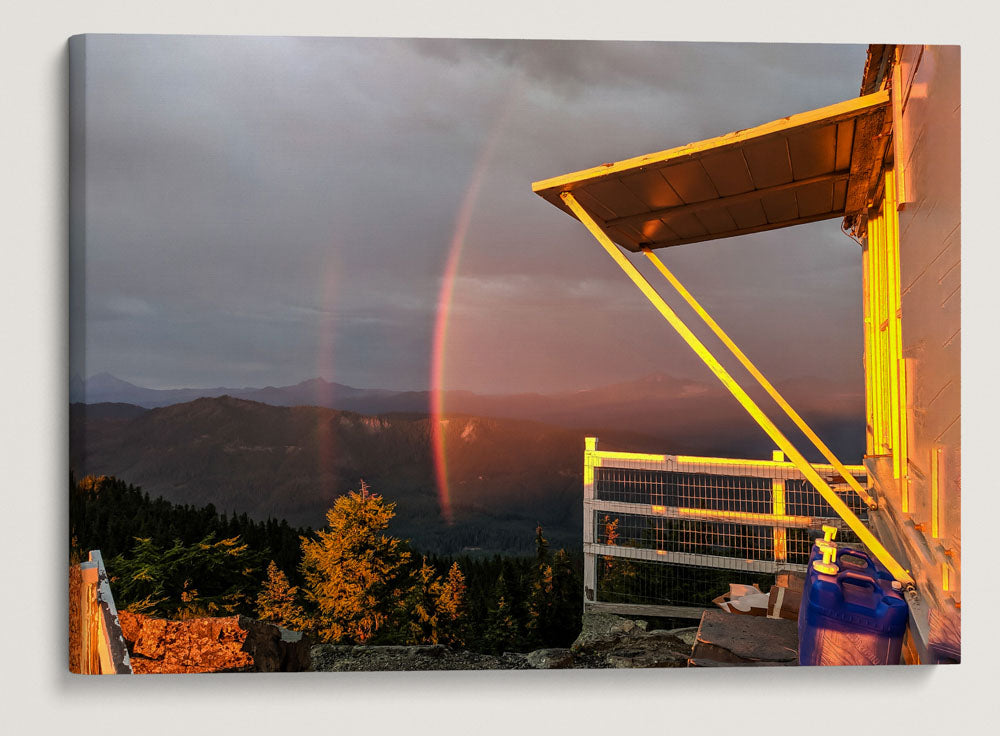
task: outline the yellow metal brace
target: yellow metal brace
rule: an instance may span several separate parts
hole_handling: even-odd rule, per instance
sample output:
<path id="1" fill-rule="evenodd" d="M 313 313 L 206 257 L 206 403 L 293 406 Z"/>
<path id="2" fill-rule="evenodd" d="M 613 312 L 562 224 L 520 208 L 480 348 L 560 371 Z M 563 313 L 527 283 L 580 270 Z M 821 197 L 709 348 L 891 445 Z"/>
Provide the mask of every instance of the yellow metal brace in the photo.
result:
<path id="1" fill-rule="evenodd" d="M 871 509 L 876 505 L 872 498 L 848 470 L 750 360 L 656 255 L 648 247 L 641 250 L 673 287 L 764 389 L 768 394 L 832 465 L 850 486 Z"/>
<path id="2" fill-rule="evenodd" d="M 762 410 L 691 331 L 626 257 L 570 192 L 563 192 L 560 196 L 568 207 L 662 315 L 681 336 L 775 443 L 815 487 L 836 512 L 897 580 L 904 584 L 913 584 L 913 579 L 838 496 Z"/>

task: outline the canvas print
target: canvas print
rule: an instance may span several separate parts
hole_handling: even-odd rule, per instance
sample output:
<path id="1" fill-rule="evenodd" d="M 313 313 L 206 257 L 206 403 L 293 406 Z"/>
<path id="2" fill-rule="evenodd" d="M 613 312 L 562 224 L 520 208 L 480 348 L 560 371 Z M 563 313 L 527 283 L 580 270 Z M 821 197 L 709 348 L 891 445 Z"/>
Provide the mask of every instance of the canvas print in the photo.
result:
<path id="1" fill-rule="evenodd" d="M 960 661 L 961 550 L 960 325 L 960 49 L 954 46 L 84 35 L 70 39 L 70 453 L 68 555 L 69 669 L 82 674 L 937 664 Z"/>

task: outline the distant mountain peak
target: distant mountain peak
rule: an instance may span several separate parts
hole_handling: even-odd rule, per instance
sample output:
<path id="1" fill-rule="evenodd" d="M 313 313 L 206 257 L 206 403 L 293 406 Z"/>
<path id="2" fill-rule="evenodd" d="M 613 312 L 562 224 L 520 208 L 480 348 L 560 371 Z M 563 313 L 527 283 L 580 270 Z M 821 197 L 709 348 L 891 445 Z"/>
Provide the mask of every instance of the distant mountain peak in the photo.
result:
<path id="1" fill-rule="evenodd" d="M 139 386 L 119 378 L 113 375 L 108 372 L 104 371 L 95 374 L 89 377 L 85 382 L 87 386 L 97 386 L 106 387 L 117 386 L 133 388 L 140 388 Z"/>
<path id="2" fill-rule="evenodd" d="M 321 377 L 315 377 L 301 381 L 295 385 L 296 388 L 301 387 L 322 386 L 324 387 L 334 385 L 333 383 Z"/>

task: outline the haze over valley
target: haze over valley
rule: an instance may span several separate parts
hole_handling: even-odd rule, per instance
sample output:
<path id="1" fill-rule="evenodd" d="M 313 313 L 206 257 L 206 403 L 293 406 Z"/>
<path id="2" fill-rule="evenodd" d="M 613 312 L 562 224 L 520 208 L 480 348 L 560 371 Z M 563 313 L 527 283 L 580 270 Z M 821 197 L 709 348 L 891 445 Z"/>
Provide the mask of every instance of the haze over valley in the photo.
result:
<path id="1" fill-rule="evenodd" d="M 293 524 L 320 527 L 335 497 L 357 487 L 361 478 L 398 507 L 393 530 L 424 550 L 445 553 L 468 551 L 522 552 L 530 550 L 534 525 L 541 523 L 555 544 L 579 546 L 581 533 L 583 437 L 599 436 L 601 448 L 649 452 L 768 458 L 772 444 L 722 387 L 656 374 L 631 382 L 560 394 L 481 395 L 470 392 L 445 392 L 444 440 L 452 523 L 445 522 L 435 470 L 428 393 L 355 388 L 316 379 L 285 387 L 153 390 L 106 375 L 73 381 L 71 415 L 71 467 L 76 474 L 111 474 L 175 503 L 214 504 L 219 511 L 246 513 L 255 519 L 284 518 Z M 845 461 L 858 461 L 862 434 L 860 397 L 830 392 L 818 380 L 799 380 L 780 388 Z"/>

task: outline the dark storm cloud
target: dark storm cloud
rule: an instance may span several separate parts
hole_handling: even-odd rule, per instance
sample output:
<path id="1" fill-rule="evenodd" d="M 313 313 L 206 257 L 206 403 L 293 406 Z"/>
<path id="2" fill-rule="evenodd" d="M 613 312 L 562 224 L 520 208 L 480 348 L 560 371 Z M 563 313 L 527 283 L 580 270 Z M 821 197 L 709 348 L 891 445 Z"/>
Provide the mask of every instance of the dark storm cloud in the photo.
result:
<path id="1" fill-rule="evenodd" d="M 864 58 L 864 47 L 574 42 L 99 36 L 89 38 L 86 59 L 86 355 L 74 368 L 88 375 L 103 370 L 154 386 L 289 383 L 317 374 L 355 385 L 426 388 L 429 348 L 442 274 L 460 205 L 488 140 L 495 137 L 462 254 L 449 329 L 449 383 L 478 390 L 549 390 L 633 377 L 656 370 L 702 376 L 703 370 L 577 223 L 531 194 L 531 181 L 752 125 L 856 95 Z M 860 251 L 830 223 L 670 250 L 664 257 L 761 364 L 783 375 L 811 374 L 860 382 Z"/>

